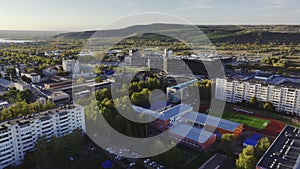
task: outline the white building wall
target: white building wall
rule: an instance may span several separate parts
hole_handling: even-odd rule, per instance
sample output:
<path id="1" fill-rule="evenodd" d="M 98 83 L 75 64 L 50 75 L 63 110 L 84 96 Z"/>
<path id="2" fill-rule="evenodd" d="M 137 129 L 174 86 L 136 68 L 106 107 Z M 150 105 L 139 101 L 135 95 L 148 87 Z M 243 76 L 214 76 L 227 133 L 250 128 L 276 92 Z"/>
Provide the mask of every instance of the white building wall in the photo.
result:
<path id="1" fill-rule="evenodd" d="M 282 112 L 291 113 L 300 116 L 300 89 L 295 89 L 284 87 L 269 85 L 268 86 L 261 84 L 257 83 L 253 83 L 241 81 L 231 80 L 233 81 L 226 80 L 228 79 L 216 78 L 215 99 L 223 100 L 234 103 L 245 101 L 250 101 L 254 95 L 257 99 L 257 100 L 263 102 L 270 101 L 273 105 L 277 111 Z"/>
<path id="2" fill-rule="evenodd" d="M 73 130 L 78 129 L 82 129 L 83 132 L 85 132 L 85 121 L 84 108 L 80 106 L 76 106 L 72 108 L 58 109 L 52 110 L 47 114 L 45 114 L 41 117 L 37 116 L 30 119 L 14 119 L 14 122 L 7 121 L 0 124 L 0 169 L 4 168 L 10 165 L 18 165 L 22 162 L 27 151 L 33 150 L 36 141 L 39 136 L 44 136 L 49 139 L 54 135 L 60 137 L 70 134 Z M 21 121 L 26 120 L 26 124 L 24 125 L 16 121 Z"/>

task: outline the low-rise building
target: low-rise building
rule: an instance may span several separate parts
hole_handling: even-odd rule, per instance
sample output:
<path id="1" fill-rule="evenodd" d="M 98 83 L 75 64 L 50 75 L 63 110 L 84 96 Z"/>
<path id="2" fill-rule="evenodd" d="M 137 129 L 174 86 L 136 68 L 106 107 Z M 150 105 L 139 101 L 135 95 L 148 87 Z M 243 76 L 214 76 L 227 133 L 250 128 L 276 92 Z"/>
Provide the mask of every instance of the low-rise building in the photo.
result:
<path id="1" fill-rule="evenodd" d="M 21 73 L 21 76 L 25 76 L 30 79 L 32 83 L 40 83 L 41 81 L 41 76 L 36 73 Z"/>
<path id="2" fill-rule="evenodd" d="M 296 169 L 300 168 L 300 129 L 295 127 L 290 126 L 286 126 L 277 137 L 273 142 L 269 148 L 258 162 L 256 166 L 256 169 L 262 169 L 283 168 Z"/>
<path id="3" fill-rule="evenodd" d="M 17 81 L 15 84 L 16 89 L 21 90 L 19 91 L 30 90 L 31 88 L 30 84 L 27 83 L 23 81 Z"/>
<path id="4" fill-rule="evenodd" d="M 41 91 L 44 96 L 48 98 L 47 99 L 51 100 L 53 103 L 58 104 L 68 103 L 70 100 L 70 96 L 66 93 L 61 91 L 55 90 L 43 90 Z"/>
<path id="5" fill-rule="evenodd" d="M 216 135 L 213 133 L 212 133 L 200 128 L 194 127 L 192 125 L 184 124 L 179 124 L 170 128 L 169 132 L 169 136 L 172 138 L 177 140 L 181 142 L 181 143 L 194 148 L 202 150 L 206 149 L 208 147 L 216 141 Z"/>
<path id="6" fill-rule="evenodd" d="M 2 78 L 0 78 L 0 86 L 5 87 L 3 88 L 8 88 L 16 86 L 15 85 L 13 82 Z"/>
<path id="7" fill-rule="evenodd" d="M 187 123 L 200 128 L 204 128 L 206 130 L 217 134 L 218 137 L 222 137 L 222 134 L 234 134 L 234 135 L 236 138 L 242 134 L 243 130 L 243 124 L 234 122 L 217 117 L 212 116 L 202 113 L 192 111 L 188 113 L 182 117 L 182 122 Z"/>

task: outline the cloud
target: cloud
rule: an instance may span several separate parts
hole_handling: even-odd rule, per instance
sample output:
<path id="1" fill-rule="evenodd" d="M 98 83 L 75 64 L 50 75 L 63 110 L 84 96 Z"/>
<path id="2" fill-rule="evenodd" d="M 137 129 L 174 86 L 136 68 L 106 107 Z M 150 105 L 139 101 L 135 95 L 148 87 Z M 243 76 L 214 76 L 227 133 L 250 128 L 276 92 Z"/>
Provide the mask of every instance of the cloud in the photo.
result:
<path id="1" fill-rule="evenodd" d="M 211 7 L 212 0 L 182 0 L 180 5 L 182 5 L 176 10 L 181 11 L 185 11 L 195 9 L 205 9 L 212 8 L 212 5 Z"/>

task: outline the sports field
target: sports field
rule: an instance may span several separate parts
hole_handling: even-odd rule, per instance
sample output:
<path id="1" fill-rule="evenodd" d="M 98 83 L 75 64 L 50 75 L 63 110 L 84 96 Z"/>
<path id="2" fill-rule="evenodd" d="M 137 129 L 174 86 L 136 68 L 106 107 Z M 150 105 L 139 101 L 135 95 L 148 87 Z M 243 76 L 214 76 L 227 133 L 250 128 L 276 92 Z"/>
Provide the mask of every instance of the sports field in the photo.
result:
<path id="1" fill-rule="evenodd" d="M 223 118 L 228 120 L 244 124 L 245 126 L 254 128 L 262 130 L 263 129 L 271 122 L 268 120 L 266 120 L 250 116 L 240 114 L 231 112 L 225 111 L 223 115 Z"/>

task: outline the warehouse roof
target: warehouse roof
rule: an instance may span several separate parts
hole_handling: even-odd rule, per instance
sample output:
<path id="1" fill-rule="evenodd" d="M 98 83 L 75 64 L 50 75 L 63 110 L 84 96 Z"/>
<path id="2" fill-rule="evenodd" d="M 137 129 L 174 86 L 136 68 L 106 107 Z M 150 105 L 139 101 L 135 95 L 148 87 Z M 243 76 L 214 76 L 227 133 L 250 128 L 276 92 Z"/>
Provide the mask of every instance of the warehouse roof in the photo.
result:
<path id="1" fill-rule="evenodd" d="M 287 168 L 296 169 L 300 168 L 300 129 L 290 126 L 286 126 L 277 137 L 275 140 L 257 164 L 258 167 L 267 169 L 272 168 Z"/>
<path id="2" fill-rule="evenodd" d="M 212 116 L 205 114 L 192 111 L 193 112 L 188 113 L 185 115 L 183 117 L 184 120 L 193 121 L 191 122 L 197 123 L 203 125 L 207 124 L 208 125 L 214 126 L 225 130 L 233 132 L 233 131 L 242 124 L 234 122 L 227 120 L 225 120 L 221 118 Z"/>
<path id="3" fill-rule="evenodd" d="M 214 134 L 205 130 L 200 129 L 202 128 L 198 128 L 185 124 L 178 124 L 171 128 L 169 132 L 171 133 L 169 134 L 174 134 L 182 138 L 187 138 L 194 141 L 201 143 L 204 143 L 213 136 L 214 136 Z"/>
<path id="4" fill-rule="evenodd" d="M 168 110 L 162 112 L 158 118 L 161 120 L 165 120 L 164 121 L 169 119 L 178 115 L 183 115 L 193 110 L 194 109 L 190 106 L 186 104 L 180 104 L 178 105 L 177 105 L 169 109 L 166 109 Z"/>

